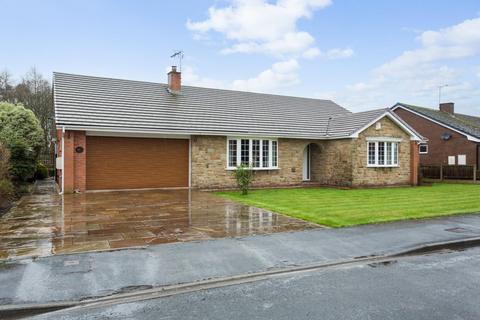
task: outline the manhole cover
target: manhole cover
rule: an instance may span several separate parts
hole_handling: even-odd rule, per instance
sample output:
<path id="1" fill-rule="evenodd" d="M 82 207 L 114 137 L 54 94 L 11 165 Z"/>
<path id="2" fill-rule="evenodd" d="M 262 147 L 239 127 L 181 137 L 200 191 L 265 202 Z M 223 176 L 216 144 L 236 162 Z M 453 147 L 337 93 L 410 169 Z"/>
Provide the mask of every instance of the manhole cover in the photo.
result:
<path id="1" fill-rule="evenodd" d="M 66 267 L 79 265 L 79 260 L 72 260 L 68 261 L 64 261 L 64 266 Z"/>

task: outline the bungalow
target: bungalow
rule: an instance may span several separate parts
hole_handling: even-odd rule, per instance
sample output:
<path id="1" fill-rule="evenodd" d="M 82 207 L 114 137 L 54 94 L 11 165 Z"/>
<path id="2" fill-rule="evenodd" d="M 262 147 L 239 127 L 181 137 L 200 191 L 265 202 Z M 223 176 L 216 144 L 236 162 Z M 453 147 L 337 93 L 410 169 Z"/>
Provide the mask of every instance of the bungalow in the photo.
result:
<path id="1" fill-rule="evenodd" d="M 454 103 L 441 103 L 438 110 L 411 105 L 403 103 L 398 103 L 391 109 L 413 128 L 429 141 L 419 145 L 420 165 L 475 165 L 480 169 L 480 117 L 466 115 L 454 112 Z"/>
<path id="2" fill-rule="evenodd" d="M 230 188 L 236 186 L 231 172 L 243 163 L 255 169 L 254 185 L 259 187 L 298 185 L 313 183 L 340 186 L 405 185 L 417 183 L 418 144 L 423 138 L 389 109 L 352 113 L 329 100 L 314 99 L 186 86 L 181 86 L 181 74 L 173 66 L 168 75 L 168 84 L 134 81 L 59 73 L 54 73 L 54 99 L 57 134 L 57 173 L 62 192 L 82 192 L 92 190 L 189 187 L 194 188 Z"/>

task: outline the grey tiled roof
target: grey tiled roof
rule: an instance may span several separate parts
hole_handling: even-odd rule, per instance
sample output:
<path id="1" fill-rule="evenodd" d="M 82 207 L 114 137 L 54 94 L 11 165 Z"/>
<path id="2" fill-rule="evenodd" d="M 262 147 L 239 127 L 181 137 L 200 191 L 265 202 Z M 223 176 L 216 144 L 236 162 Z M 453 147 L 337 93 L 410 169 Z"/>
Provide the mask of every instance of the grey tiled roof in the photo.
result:
<path id="1" fill-rule="evenodd" d="M 348 114 L 333 118 L 329 126 L 328 134 L 333 137 L 342 136 L 349 136 L 356 132 L 357 130 L 361 128 L 388 111 L 388 109 L 377 109 L 368 111 Z"/>
<path id="2" fill-rule="evenodd" d="M 54 93 L 56 120 L 56 125 L 76 128 L 113 130 L 123 130 L 149 132 L 197 134 L 258 135 L 284 137 L 311 138 L 346 137 L 374 119 L 381 111 L 376 111 L 353 114 L 330 100 L 313 99 L 237 91 L 184 86 L 179 94 L 168 93 L 166 84 L 106 78 L 60 73 L 54 73 Z M 328 136 L 326 131 L 330 121 Z"/>
<path id="3" fill-rule="evenodd" d="M 438 122 L 451 127 L 464 133 L 480 139 L 480 117 L 471 116 L 457 113 L 451 114 L 438 110 L 422 107 L 407 104 L 403 103 L 398 103 L 393 107 L 397 106 L 401 106 L 407 109 L 411 110 Z"/>

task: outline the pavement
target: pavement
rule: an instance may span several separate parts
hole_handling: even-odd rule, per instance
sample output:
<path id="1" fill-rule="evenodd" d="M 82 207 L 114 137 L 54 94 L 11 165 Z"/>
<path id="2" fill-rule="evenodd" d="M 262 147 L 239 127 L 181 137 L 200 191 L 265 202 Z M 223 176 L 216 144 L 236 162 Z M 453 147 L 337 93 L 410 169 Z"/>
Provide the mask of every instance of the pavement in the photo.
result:
<path id="1" fill-rule="evenodd" d="M 220 319 L 274 319 L 278 320 L 287 319 L 306 320 L 317 319 L 329 320 L 340 319 L 409 320 L 436 319 L 443 320 L 480 319 L 480 274 L 478 270 L 480 263 L 480 248 L 473 248 L 465 251 L 406 257 L 380 264 L 358 264 L 283 275 L 265 280 L 218 288 L 214 288 L 166 297 L 125 303 L 78 307 L 45 314 L 34 318 L 38 320 L 43 319 L 67 320 L 74 319 L 207 319 L 211 320 Z"/>
<path id="2" fill-rule="evenodd" d="M 319 263 L 331 263 L 337 261 L 346 261 L 362 257 L 376 255 L 388 255 L 411 249 L 424 244 L 472 238 L 480 236 L 480 215 L 473 214 L 426 220 L 410 221 L 336 229 L 315 229 L 297 232 L 291 232 L 203 241 L 165 244 L 138 249 L 126 249 L 116 251 L 62 255 L 12 261 L 0 264 L 0 304 L 4 307 L 15 305 L 39 304 L 74 301 L 117 294 L 139 290 L 225 277 L 229 277 Z"/>

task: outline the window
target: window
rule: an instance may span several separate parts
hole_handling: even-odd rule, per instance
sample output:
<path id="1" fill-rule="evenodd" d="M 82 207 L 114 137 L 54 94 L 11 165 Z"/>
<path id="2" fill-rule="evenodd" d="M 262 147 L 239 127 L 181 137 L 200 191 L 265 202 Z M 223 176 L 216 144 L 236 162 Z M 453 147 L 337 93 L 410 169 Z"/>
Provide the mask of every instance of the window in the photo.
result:
<path id="1" fill-rule="evenodd" d="M 369 142 L 368 145 L 368 164 L 371 165 L 375 165 L 376 161 L 376 143 L 374 142 Z"/>
<path id="2" fill-rule="evenodd" d="M 466 155 L 458 155 L 458 165 L 466 165 Z"/>
<path id="3" fill-rule="evenodd" d="M 367 150 L 367 163 L 368 167 L 394 167 L 398 166 L 398 141 L 368 141 Z"/>
<path id="4" fill-rule="evenodd" d="M 392 143 L 393 149 L 393 163 L 396 165 L 398 165 L 398 143 Z"/>
<path id="5" fill-rule="evenodd" d="M 385 142 L 386 148 L 386 162 L 384 163 L 392 163 L 393 154 L 392 153 L 392 143 L 387 142 L 386 144 Z"/>
<path id="6" fill-rule="evenodd" d="M 227 153 L 227 169 L 233 169 L 240 165 L 246 165 L 258 170 L 264 169 L 265 170 L 277 168 L 278 157 L 277 142 L 276 140 L 266 139 L 248 139 L 228 138 L 227 143 L 228 148 Z"/>
<path id="7" fill-rule="evenodd" d="M 378 159 L 377 164 L 380 165 L 384 165 L 385 163 L 385 142 L 377 142 L 378 150 Z"/>
<path id="8" fill-rule="evenodd" d="M 236 166 L 237 160 L 237 140 L 229 140 L 228 143 L 228 166 L 231 167 Z"/>
<path id="9" fill-rule="evenodd" d="M 251 151 L 252 159 L 252 167 L 255 168 L 259 168 L 260 166 L 260 140 L 251 140 L 252 146 L 252 153 Z"/>
<path id="10" fill-rule="evenodd" d="M 249 149 L 250 144 L 250 140 L 246 139 L 242 139 L 241 142 L 241 151 L 240 164 L 249 166 L 250 162 L 249 163 L 250 147 Z"/>
<path id="11" fill-rule="evenodd" d="M 448 165 L 455 165 L 456 163 L 455 156 L 448 156 Z"/>
<path id="12" fill-rule="evenodd" d="M 272 163 L 272 167 L 277 167 L 277 157 L 278 159 L 277 152 L 277 141 L 271 141 L 272 145 L 272 157 L 271 161 Z"/>
<path id="13" fill-rule="evenodd" d="M 271 166 L 270 165 L 269 161 L 270 157 L 269 155 L 270 153 L 269 148 L 269 144 L 270 140 L 263 140 L 262 143 L 262 166 L 263 168 L 267 168 Z"/>
<path id="14" fill-rule="evenodd" d="M 428 145 L 424 144 L 420 144 L 422 145 L 419 145 L 419 153 L 422 154 L 427 154 L 428 152 Z"/>

